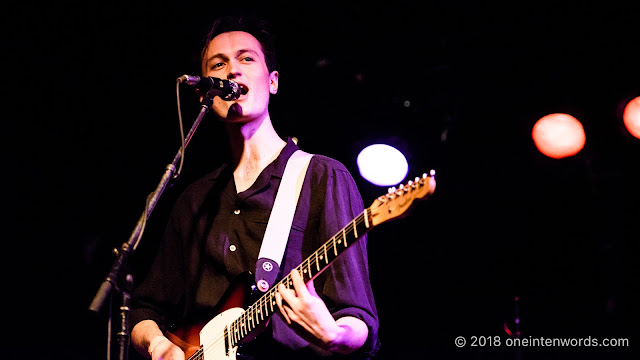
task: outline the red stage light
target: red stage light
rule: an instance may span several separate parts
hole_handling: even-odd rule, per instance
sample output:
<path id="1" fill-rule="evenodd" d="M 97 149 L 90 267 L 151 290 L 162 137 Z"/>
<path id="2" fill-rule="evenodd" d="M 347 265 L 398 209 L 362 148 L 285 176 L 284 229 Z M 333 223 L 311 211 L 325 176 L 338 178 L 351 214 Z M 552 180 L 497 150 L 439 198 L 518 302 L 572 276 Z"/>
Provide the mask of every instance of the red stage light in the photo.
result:
<path id="1" fill-rule="evenodd" d="M 623 117 L 623 121 L 628 131 L 635 137 L 640 139 L 640 96 L 631 100 L 626 106 L 624 110 Z"/>
<path id="2" fill-rule="evenodd" d="M 537 121 L 532 130 L 532 137 L 536 146 L 540 152 L 549 157 L 557 159 L 573 156 L 583 149 L 586 141 L 586 136 L 582 124 L 574 117 L 570 115 L 561 113 L 555 113 L 543 117 Z"/>

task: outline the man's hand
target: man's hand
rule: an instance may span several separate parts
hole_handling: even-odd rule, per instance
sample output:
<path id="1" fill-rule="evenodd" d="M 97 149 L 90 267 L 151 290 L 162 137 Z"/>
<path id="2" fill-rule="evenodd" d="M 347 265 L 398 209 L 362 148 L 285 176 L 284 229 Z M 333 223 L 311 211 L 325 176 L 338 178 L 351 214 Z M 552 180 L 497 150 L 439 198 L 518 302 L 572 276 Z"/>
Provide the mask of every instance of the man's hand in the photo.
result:
<path id="1" fill-rule="evenodd" d="M 140 354 L 150 356 L 154 360 L 185 360 L 185 355 L 181 348 L 177 346 L 164 336 L 162 332 L 154 321 L 150 320 L 143 320 L 134 326 L 131 332 L 131 340 L 133 345 Z"/>
<path id="2" fill-rule="evenodd" d="M 276 295 L 276 302 L 284 321 L 298 331 L 303 330 L 302 336 L 328 350 L 341 353 L 350 353 L 360 348 L 366 340 L 368 335 L 368 329 L 365 323 L 359 319 L 352 317 L 346 317 L 335 320 L 323 301 L 316 292 L 312 280 L 305 284 L 301 276 L 296 270 L 292 270 L 291 275 L 294 289 L 287 289 L 283 284 L 279 285 Z"/>
<path id="3" fill-rule="evenodd" d="M 156 344 L 152 341 L 149 351 L 151 355 L 152 360 L 184 360 L 185 356 L 184 352 L 177 346 L 168 339 L 164 337 L 157 340 Z"/>
<path id="4" fill-rule="evenodd" d="M 151 343 L 152 346 L 149 347 L 149 351 L 152 360 L 185 360 L 184 352 L 177 346 L 168 339 L 163 336 L 163 339 L 159 339 L 156 343 Z"/>

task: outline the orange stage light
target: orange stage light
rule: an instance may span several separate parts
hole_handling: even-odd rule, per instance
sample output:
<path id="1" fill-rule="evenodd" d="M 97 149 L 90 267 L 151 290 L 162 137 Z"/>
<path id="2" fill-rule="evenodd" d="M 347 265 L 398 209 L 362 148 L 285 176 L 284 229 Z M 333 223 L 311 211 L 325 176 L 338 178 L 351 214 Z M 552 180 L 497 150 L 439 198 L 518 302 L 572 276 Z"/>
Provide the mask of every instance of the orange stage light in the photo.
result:
<path id="1" fill-rule="evenodd" d="M 532 133 L 532 137 L 536 146 L 540 152 L 549 157 L 556 159 L 564 158 L 575 155 L 583 149 L 586 141 L 586 137 L 584 129 L 581 123 L 574 117 L 570 115 L 561 113 L 553 113 L 545 116 L 538 120 L 533 127 Z"/>

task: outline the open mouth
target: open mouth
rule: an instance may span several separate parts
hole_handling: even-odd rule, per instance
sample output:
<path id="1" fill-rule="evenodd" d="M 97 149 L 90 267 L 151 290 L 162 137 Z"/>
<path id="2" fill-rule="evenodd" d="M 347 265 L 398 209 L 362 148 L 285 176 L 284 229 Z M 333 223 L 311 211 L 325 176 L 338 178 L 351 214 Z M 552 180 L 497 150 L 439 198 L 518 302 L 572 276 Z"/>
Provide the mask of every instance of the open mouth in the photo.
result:
<path id="1" fill-rule="evenodd" d="M 238 85 L 239 85 L 241 91 L 241 95 L 243 95 L 247 94 L 249 90 L 247 86 L 243 84 L 239 83 Z"/>

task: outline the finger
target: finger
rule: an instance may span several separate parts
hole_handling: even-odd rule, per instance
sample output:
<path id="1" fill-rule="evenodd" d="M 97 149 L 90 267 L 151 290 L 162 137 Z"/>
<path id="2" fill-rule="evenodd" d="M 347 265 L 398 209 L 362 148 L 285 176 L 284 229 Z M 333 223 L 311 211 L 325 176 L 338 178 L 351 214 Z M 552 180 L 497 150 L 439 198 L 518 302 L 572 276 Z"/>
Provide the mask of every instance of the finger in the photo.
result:
<path id="1" fill-rule="evenodd" d="M 291 325 L 291 320 L 287 314 L 287 310 L 283 304 L 283 298 L 281 294 L 284 290 L 285 292 L 286 290 L 283 284 L 279 285 L 278 290 L 275 295 L 276 297 L 276 303 L 279 309 L 280 314 L 287 324 Z"/>
<path id="2" fill-rule="evenodd" d="M 281 295 L 283 302 L 287 303 L 290 306 L 295 304 L 297 300 L 297 292 L 293 289 L 295 288 L 287 288 L 284 284 L 280 284 L 278 288 L 278 293 Z"/>
<path id="3" fill-rule="evenodd" d="M 291 271 L 290 275 L 292 279 L 293 285 L 297 296 L 303 299 L 309 296 L 309 293 L 302 277 L 298 271 L 294 269 L 294 270 Z"/>

